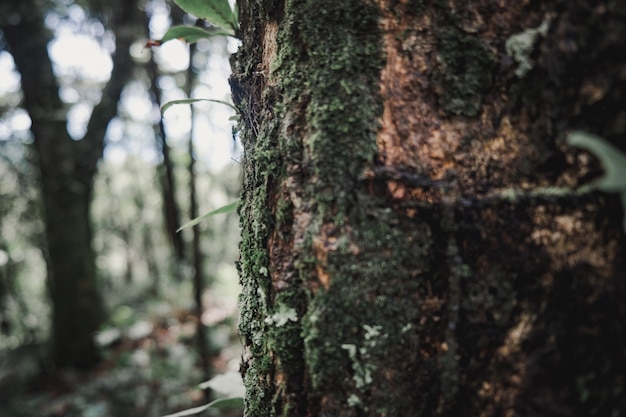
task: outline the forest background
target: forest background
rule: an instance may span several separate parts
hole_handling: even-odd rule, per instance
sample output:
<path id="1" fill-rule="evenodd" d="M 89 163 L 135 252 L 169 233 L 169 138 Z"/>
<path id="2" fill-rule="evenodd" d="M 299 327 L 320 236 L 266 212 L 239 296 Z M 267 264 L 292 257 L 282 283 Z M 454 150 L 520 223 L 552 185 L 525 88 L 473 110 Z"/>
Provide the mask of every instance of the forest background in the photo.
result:
<path id="1" fill-rule="evenodd" d="M 206 220 L 196 226 L 176 232 L 189 219 L 234 200 L 239 191 L 239 145 L 234 136 L 231 108 L 213 103 L 173 106 L 163 118 L 159 107 L 168 101 L 196 97 L 229 100 L 228 76 L 230 69 L 227 57 L 238 47 L 234 40 L 221 36 L 199 41 L 193 48 L 178 39 L 151 49 L 147 40 L 162 38 L 168 28 L 179 23 L 193 25 L 196 21 L 172 3 L 159 0 L 128 2 L 135 12 L 123 19 L 115 14 L 117 4 L 66 0 L 38 2 L 2 2 L 0 48 L 0 320 L 0 415 L 92 415 L 161 415 L 202 402 L 209 396 L 196 386 L 214 374 L 238 369 L 240 345 L 234 331 L 237 287 L 236 261 L 238 234 L 236 217 L 233 213 Z M 95 297 L 103 302 L 74 307 L 75 299 L 66 295 L 54 296 L 49 247 L 51 233 L 44 223 L 41 171 L 48 155 L 58 167 L 64 163 L 57 154 L 38 148 L 37 125 L 24 79 L 13 55 L 17 48 L 9 30 L 25 22 L 38 28 L 18 31 L 18 38 L 30 41 L 41 34 L 49 56 L 30 56 L 34 67 L 51 69 L 63 115 L 62 126 L 67 141 L 80 163 L 80 143 L 96 151 L 97 172 L 92 179 L 85 178 L 92 200 L 89 210 L 98 293 Z M 68 347 L 80 329 L 55 327 L 53 316 L 68 305 L 82 318 L 99 307 L 93 360 L 84 360 Z M 94 128 L 97 113 L 111 115 L 98 130 Z M 71 212 L 72 202 L 58 195 L 65 213 Z M 120 100 L 108 100 L 116 83 Z M 67 278 L 72 286 L 83 277 L 78 274 Z M 120 44 L 128 41 L 127 55 Z M 126 72 L 121 83 L 119 70 Z M 46 77 L 34 80 L 43 84 Z"/>

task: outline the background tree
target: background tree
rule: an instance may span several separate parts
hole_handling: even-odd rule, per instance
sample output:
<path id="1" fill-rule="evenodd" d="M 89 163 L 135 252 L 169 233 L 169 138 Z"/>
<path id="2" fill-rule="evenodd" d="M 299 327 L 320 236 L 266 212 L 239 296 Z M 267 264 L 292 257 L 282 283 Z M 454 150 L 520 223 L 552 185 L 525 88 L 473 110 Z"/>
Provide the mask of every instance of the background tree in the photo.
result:
<path id="1" fill-rule="evenodd" d="M 234 62 L 233 94 L 242 116 L 241 135 L 245 150 L 241 221 L 241 331 L 247 352 L 244 356 L 247 416 L 576 416 L 616 416 L 626 413 L 624 378 L 626 333 L 623 213 L 617 197 L 599 193 L 576 194 L 573 189 L 602 173 L 597 160 L 567 145 L 564 138 L 576 128 L 603 136 L 624 152 L 626 80 L 626 12 L 623 1 L 557 1 L 509 3 L 486 1 L 243 1 L 240 5 L 243 45 Z"/>
<path id="2" fill-rule="evenodd" d="M 233 142 L 229 107 L 200 104 L 192 115 L 188 106 L 174 106 L 163 119 L 157 105 L 151 100 L 150 87 L 154 85 L 165 101 L 190 96 L 188 66 L 193 61 L 193 96 L 227 100 L 230 93 L 227 78 L 226 39 L 203 39 L 191 60 L 185 43 L 175 40 L 152 50 L 146 48 L 145 21 L 135 27 L 112 26 L 110 6 L 120 7 L 111 2 L 59 1 L 36 1 L 37 13 L 50 33 L 47 45 L 65 121 L 58 121 L 75 142 L 82 141 L 94 106 L 100 102 L 103 87 L 110 78 L 117 30 L 133 39 L 127 50 L 135 60 L 106 131 L 104 151 L 91 185 L 90 220 L 98 279 L 102 284 L 98 289 L 109 313 L 94 338 L 103 359 L 96 373 L 49 367 L 47 345 L 50 329 L 50 300 L 45 292 L 44 234 L 36 151 L 17 66 L 9 50 L 8 39 L 4 32 L 0 33 L 0 235 L 0 415 L 22 416 L 59 414 L 78 416 L 90 414 L 159 416 L 198 404 L 202 396 L 196 384 L 209 378 L 200 371 L 201 358 L 217 373 L 237 366 L 240 347 L 233 328 L 237 280 L 234 263 L 238 228 L 233 216 L 221 216 L 205 220 L 197 227 L 196 248 L 207 256 L 196 277 L 210 277 L 210 288 L 200 288 L 192 300 L 192 266 L 176 260 L 164 231 L 163 202 L 156 172 L 163 160 L 155 143 L 154 125 L 161 120 L 171 150 L 173 178 L 179 191 L 175 197 L 186 217 L 193 205 L 197 214 L 232 201 L 239 192 L 238 165 L 230 159 Z M 152 40 L 161 38 L 175 19 L 164 0 L 140 1 L 138 13 L 148 15 Z M 189 138 L 193 135 L 194 173 L 196 204 L 189 202 Z M 3 3 L 0 19 L 14 25 L 20 22 L 22 11 Z M 203 355 L 195 343 L 198 327 L 210 333 L 201 347 L 210 349 L 210 355 Z M 157 68 L 151 74 L 146 65 L 153 56 Z M 58 142 L 73 152 L 71 140 Z M 29 30 L 13 35 L 31 37 Z M 74 161 L 58 160 L 68 167 Z M 170 272 L 176 265 L 179 277 Z M 190 130 L 192 117 L 195 135 Z M 218 232 L 219 242 L 211 237 Z"/>
<path id="3" fill-rule="evenodd" d="M 162 165 L 158 171 L 160 184 L 162 189 L 162 193 L 165 222 L 166 231 L 169 237 L 179 261 L 183 260 L 185 256 L 183 235 L 177 231 L 181 227 L 180 216 L 180 209 L 176 200 L 176 182 L 174 178 L 174 164 L 170 155 L 171 151 L 170 147 L 166 139 L 166 131 L 162 117 L 155 126 L 155 134 L 158 146 L 163 159 Z M 161 98 L 161 91 L 158 85 L 159 74 L 158 67 L 153 55 L 151 54 L 147 67 L 150 79 L 150 90 L 152 99 L 157 106 L 163 105 Z M 147 18 L 147 27 L 149 37 L 149 19 Z"/>
<path id="4" fill-rule="evenodd" d="M 91 366 L 97 358 L 92 336 L 104 320 L 104 311 L 96 274 L 95 255 L 91 245 L 92 231 L 89 215 L 93 181 L 103 151 L 106 128 L 117 111 L 117 104 L 126 83 L 132 75 L 132 63 L 129 50 L 141 29 L 142 18 L 136 2 L 121 1 L 102 9 L 95 5 L 94 10 L 101 13 L 115 33 L 115 51 L 110 79 L 103 90 L 100 101 L 94 108 L 84 138 L 74 141 L 67 131 L 67 111 L 59 96 L 59 87 L 47 50 L 51 37 L 44 25 L 44 13 L 37 1 L 7 1 L 2 4 L 0 26 L 20 74 L 25 108 L 30 116 L 40 178 L 46 234 L 47 257 L 53 316 L 52 321 L 53 357 L 57 365 Z"/>

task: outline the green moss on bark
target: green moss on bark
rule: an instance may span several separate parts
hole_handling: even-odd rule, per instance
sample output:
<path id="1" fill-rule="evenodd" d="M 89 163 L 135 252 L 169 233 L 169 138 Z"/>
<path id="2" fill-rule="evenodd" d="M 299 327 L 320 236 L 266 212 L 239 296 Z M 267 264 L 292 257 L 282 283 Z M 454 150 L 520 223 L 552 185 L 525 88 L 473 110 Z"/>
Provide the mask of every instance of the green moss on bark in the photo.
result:
<path id="1" fill-rule="evenodd" d="M 439 104 L 447 114 L 474 117 L 479 113 L 484 95 L 489 91 L 492 84 L 492 73 L 495 63 L 495 58 L 484 42 L 475 36 L 466 34 L 449 24 L 435 32 L 439 42 L 437 59 L 440 66 L 440 70 L 434 73 L 433 80 L 437 86 L 437 90 L 439 97 Z"/>
<path id="2" fill-rule="evenodd" d="M 359 204 L 363 211 L 352 221 L 359 229 L 329 259 L 328 270 L 333 279 L 330 288 L 316 295 L 310 306 L 304 329 L 307 363 L 311 371 L 312 384 L 314 391 L 326 393 L 325 412 L 343 414 L 350 404 L 355 414 L 360 410 L 374 414 L 386 412 L 390 415 L 401 415 L 403 403 L 389 400 L 413 393 L 402 392 L 402 385 L 397 380 L 406 378 L 406 364 L 415 358 L 407 357 L 406 350 L 409 346 L 417 352 L 420 342 L 417 326 L 422 316 L 421 295 L 425 294 L 433 278 L 422 273 L 424 266 L 432 263 L 431 231 L 425 223 L 412 221 L 374 203 L 365 202 L 372 197 L 363 194 Z M 350 395 L 356 395 L 360 401 L 349 401 Z M 360 253 L 355 255 L 355 246 Z M 364 404 L 370 404 L 366 411 Z"/>
<path id="3" fill-rule="evenodd" d="M 259 43 L 265 22 L 249 16 L 248 27 L 243 26 L 244 46 L 237 56 L 234 80 L 235 100 L 242 110 L 244 124 L 241 134 L 245 149 L 244 186 L 240 211 L 242 230 L 240 273 L 243 290 L 240 300 L 241 316 L 240 331 L 250 352 L 245 380 L 248 389 L 246 416 L 296 415 L 306 405 L 305 374 L 303 353 L 302 318 L 307 311 L 308 295 L 304 289 L 317 260 L 311 253 L 313 237 L 325 222 L 344 223 L 354 213 L 356 203 L 355 182 L 366 163 L 371 162 L 376 152 L 376 132 L 382 107 L 378 95 L 378 80 L 383 61 L 378 27 L 379 11 L 375 4 L 354 0 L 338 2 L 330 1 L 287 2 L 284 7 L 273 2 L 253 2 L 247 5 L 249 13 L 271 19 L 280 16 L 276 58 L 270 65 L 272 74 L 256 75 L 254 70 L 261 61 L 262 52 Z M 292 262 L 289 285 L 278 293 L 271 283 L 268 240 L 274 230 L 280 231 L 281 240 L 290 241 L 295 209 L 305 210 L 312 215 L 312 224 L 303 237 Z M 301 190 L 298 202 L 274 199 L 280 184 L 289 176 L 296 177 Z M 291 309 L 297 313 L 297 319 L 279 323 L 272 319 Z M 277 82 L 275 86 L 265 87 L 268 76 Z M 280 374 L 281 386 L 275 387 L 273 377 Z"/>
<path id="4" fill-rule="evenodd" d="M 302 165 L 313 182 L 307 191 L 315 195 L 320 211 L 328 213 L 332 209 L 337 209 L 336 215 L 347 214 L 349 201 L 354 201 L 354 195 L 349 195 L 355 180 L 365 163 L 372 160 L 376 152 L 375 136 L 382 108 L 378 96 L 378 79 L 383 62 L 381 41 L 378 31 L 379 12 L 377 7 L 367 2 L 353 0 L 340 2 L 332 1 L 310 1 L 300 4 L 290 3 L 287 8 L 285 19 L 280 25 L 278 58 L 275 66 L 276 76 L 280 81 L 286 107 L 288 111 L 298 110 L 304 112 L 296 115 L 304 122 L 304 140 L 302 144 Z M 287 148 L 290 142 L 298 138 L 286 136 L 283 148 Z"/>

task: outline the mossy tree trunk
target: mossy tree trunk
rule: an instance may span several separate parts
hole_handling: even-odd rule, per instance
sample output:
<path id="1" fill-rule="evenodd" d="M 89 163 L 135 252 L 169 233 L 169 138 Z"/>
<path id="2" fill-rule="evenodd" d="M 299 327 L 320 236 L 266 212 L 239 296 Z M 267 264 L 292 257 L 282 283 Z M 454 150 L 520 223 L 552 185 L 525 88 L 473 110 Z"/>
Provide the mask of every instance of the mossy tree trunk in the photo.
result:
<path id="1" fill-rule="evenodd" d="M 240 211 L 242 230 L 240 272 L 242 285 L 240 329 L 245 345 L 246 416 L 616 416 L 625 414 L 626 281 L 621 207 L 616 196 L 598 193 L 579 194 L 569 191 L 602 173 L 597 160 L 566 145 L 565 136 L 575 128 L 593 132 L 625 150 L 626 48 L 626 12 L 622 1 L 548 1 L 540 2 L 319 0 L 315 1 L 245 0 L 240 2 L 243 46 L 233 60 L 232 94 L 242 113 L 241 136 L 245 148 L 243 196 Z"/>
<path id="2" fill-rule="evenodd" d="M 49 286 L 52 309 L 52 358 L 57 366 L 92 367 L 98 359 L 93 337 L 105 318 L 104 304 L 100 292 L 94 251 L 92 247 L 92 230 L 90 212 L 93 182 L 104 147 L 104 138 L 109 121 L 117 114 L 117 104 L 126 83 L 132 75 L 133 62 L 128 51 L 141 32 L 142 15 L 135 2 L 121 0 L 104 5 L 92 3 L 96 12 L 101 13 L 116 36 L 111 78 L 102 91 L 102 98 L 94 108 L 84 137 L 73 141 L 66 129 L 68 107 L 60 100 L 59 87 L 47 49 L 52 37 L 44 25 L 45 13 L 44 6 L 35 0 L 24 1 L 12 0 L 0 6 L 0 26 L 21 77 L 24 108 L 28 111 L 40 175 L 40 186 L 44 211 Z"/>

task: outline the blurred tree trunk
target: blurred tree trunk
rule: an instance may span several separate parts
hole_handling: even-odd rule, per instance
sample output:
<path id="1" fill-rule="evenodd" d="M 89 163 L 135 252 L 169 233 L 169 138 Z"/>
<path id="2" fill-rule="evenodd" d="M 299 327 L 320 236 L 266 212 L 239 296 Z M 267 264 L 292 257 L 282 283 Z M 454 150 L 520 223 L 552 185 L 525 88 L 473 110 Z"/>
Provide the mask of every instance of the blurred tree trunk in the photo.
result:
<path id="1" fill-rule="evenodd" d="M 93 182 L 98 162 L 102 155 L 107 124 L 117 113 L 117 104 L 124 86 L 132 74 L 132 62 L 128 49 L 141 29 L 141 15 L 136 3 L 119 0 L 111 2 L 101 12 L 107 13 L 109 27 L 114 30 L 116 37 L 116 50 L 113 60 L 114 66 L 110 80 L 102 91 L 102 100 L 94 108 L 84 138 L 75 142 L 66 131 L 67 109 L 58 96 L 59 88 L 47 50 L 52 35 L 44 27 L 44 13 L 39 2 L 33 0 L 5 1 L 0 10 L 1 27 L 20 74 L 25 108 L 29 113 L 40 172 L 41 191 L 44 208 L 50 289 L 53 312 L 52 322 L 53 360 L 59 366 L 90 366 L 96 362 L 97 356 L 92 337 L 103 321 L 105 314 L 98 283 L 94 252 L 91 245 L 92 231 L 89 214 Z"/>
<path id="2" fill-rule="evenodd" d="M 201 234 L 200 225 L 197 224 L 192 227 L 192 243 L 191 260 L 193 267 L 193 295 L 195 306 L 195 314 L 197 322 L 196 335 L 196 344 L 198 351 L 203 380 L 207 381 L 211 376 L 210 353 L 206 326 L 203 323 L 202 318 L 204 311 L 203 295 L 207 285 L 203 268 L 204 260 L 201 244 Z M 189 177 L 189 196 L 190 200 L 189 215 L 191 220 L 199 216 L 198 208 L 196 162 L 196 157 L 193 140 L 194 132 L 194 109 L 192 105 L 191 110 L 191 126 L 188 145 L 188 151 L 189 163 L 188 167 Z M 193 89 L 196 78 L 196 74 L 193 67 L 193 58 L 196 51 L 196 47 L 193 43 L 189 48 L 189 65 L 186 75 L 186 93 L 188 98 L 192 98 Z M 210 399 L 209 391 L 205 389 L 204 393 L 207 400 Z M 197 21 L 195 25 L 199 25 L 201 21 Z"/>
<path id="3" fill-rule="evenodd" d="M 564 138 L 572 129 L 584 129 L 604 137 L 624 151 L 626 127 L 626 12 L 623 1 L 545 1 L 541 2 L 308 0 L 303 1 L 245 0 L 240 2 L 243 46 L 233 60 L 232 92 L 242 115 L 241 136 L 245 148 L 244 183 L 240 213 L 242 232 L 240 271 L 242 285 L 240 329 L 246 345 L 243 367 L 247 392 L 245 416 L 625 416 L 626 283 L 622 210 L 616 196 L 598 193 L 576 194 L 570 190 L 602 173 L 597 160 L 566 145 Z"/>
<path id="4" fill-rule="evenodd" d="M 185 252 L 183 235 L 177 232 L 181 225 L 180 214 L 180 209 L 176 199 L 176 184 L 174 172 L 174 164 L 170 155 L 171 150 L 167 142 L 163 119 L 160 117 L 158 125 L 155 126 L 155 135 L 157 139 L 157 146 L 163 158 L 163 162 L 158 168 L 159 183 L 161 187 L 164 211 L 166 233 L 173 247 L 176 257 L 182 261 L 185 256 Z M 158 86 L 158 78 L 159 76 L 158 67 L 154 59 L 154 55 L 151 55 L 151 59 L 148 63 L 148 72 L 150 79 L 150 91 L 153 102 L 158 106 L 162 106 L 161 91 Z"/>

